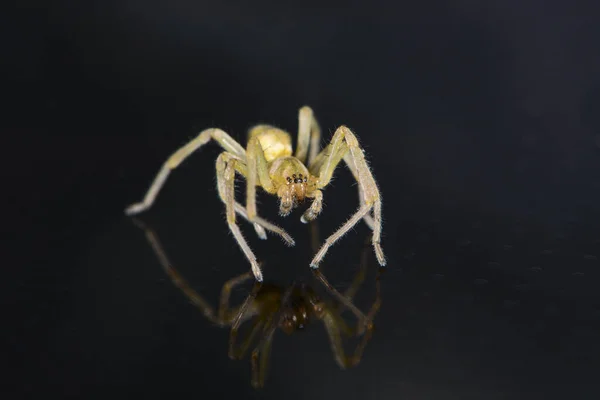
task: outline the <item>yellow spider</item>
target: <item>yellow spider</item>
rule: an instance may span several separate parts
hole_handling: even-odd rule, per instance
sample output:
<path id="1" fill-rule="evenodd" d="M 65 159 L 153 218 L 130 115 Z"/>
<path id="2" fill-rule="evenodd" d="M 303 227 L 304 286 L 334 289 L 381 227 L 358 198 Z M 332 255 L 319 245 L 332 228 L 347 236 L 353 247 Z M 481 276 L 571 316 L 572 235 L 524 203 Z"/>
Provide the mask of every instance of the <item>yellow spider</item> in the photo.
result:
<path id="1" fill-rule="evenodd" d="M 257 215 L 256 200 L 256 186 L 260 186 L 269 194 L 277 195 L 280 200 L 280 216 L 287 216 L 297 204 L 307 198 L 313 199 L 310 206 L 301 217 L 303 224 L 315 219 L 322 210 L 323 195 L 321 189 L 328 185 L 338 164 L 343 159 L 358 183 L 360 207 L 342 226 L 327 239 L 310 263 L 311 268 L 316 269 L 330 247 L 362 219 L 373 230 L 372 243 L 379 264 L 383 266 L 387 263 L 380 244 L 382 206 L 380 193 L 357 139 L 350 129 L 342 125 L 335 132 L 329 145 L 319 152 L 321 131 L 310 107 L 304 106 L 299 111 L 298 141 L 295 155 L 293 155 L 291 134 L 274 126 L 261 124 L 250 128 L 246 150 L 222 129 L 210 128 L 205 130 L 170 156 L 159 171 L 142 202 L 133 204 L 124 211 L 128 215 L 134 215 L 151 207 L 171 171 L 179 166 L 188 156 L 213 139 L 225 150 L 216 160 L 216 169 L 218 193 L 226 208 L 227 222 L 232 233 L 251 265 L 252 271 L 257 281 L 262 282 L 263 278 L 259 263 L 236 223 L 236 213 L 252 223 L 259 237 L 266 240 L 265 229 L 281 236 L 291 246 L 295 245 L 292 237 L 282 229 Z M 247 179 L 246 208 L 234 200 L 234 180 L 236 172 Z"/>

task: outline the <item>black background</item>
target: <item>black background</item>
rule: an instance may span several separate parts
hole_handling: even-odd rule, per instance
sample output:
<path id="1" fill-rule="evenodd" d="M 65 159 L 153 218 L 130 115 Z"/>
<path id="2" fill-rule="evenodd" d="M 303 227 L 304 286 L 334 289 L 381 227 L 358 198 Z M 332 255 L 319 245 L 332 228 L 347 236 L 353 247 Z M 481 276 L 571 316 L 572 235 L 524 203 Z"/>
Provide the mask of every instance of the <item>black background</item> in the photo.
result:
<path id="1" fill-rule="evenodd" d="M 378 2 L 151 1 L 55 2 L 48 6 L 25 1 L 4 16 L 2 65 L 6 66 L 3 114 L 4 243 L 6 247 L 4 283 L 7 380 L 2 386 L 13 399 L 55 394 L 80 398 L 112 397 L 283 398 L 569 398 L 592 399 L 600 395 L 595 373 L 600 365 L 599 233 L 600 167 L 600 66 L 598 8 L 593 1 L 464 1 Z M 166 156 L 207 126 L 219 126 L 244 143 L 246 129 L 257 122 L 273 123 L 295 133 L 299 106 L 312 105 L 324 131 L 324 145 L 338 125 L 345 124 L 358 133 L 385 199 L 383 245 L 390 263 L 382 279 L 383 306 L 376 320 L 376 333 L 358 367 L 342 372 L 333 361 L 323 328 L 317 325 L 290 337 L 276 334 L 266 389 L 258 393 L 250 387 L 250 362 L 227 359 L 227 330 L 211 326 L 166 277 L 141 232 L 122 214 L 125 206 L 140 199 Z M 221 284 L 249 268 L 227 228 L 215 188 L 214 162 L 219 150 L 212 143 L 174 173 L 153 208 L 141 217 L 156 230 L 174 264 L 196 290 L 216 305 Z M 284 286 L 293 280 L 310 280 L 308 232 L 296 213 L 280 223 L 299 241 L 295 248 L 286 248 L 276 237 L 261 243 L 246 223 L 240 223 L 265 268 L 265 277 Z M 363 223 L 328 253 L 322 269 L 337 288 L 347 287 L 357 268 L 367 229 Z M 356 186 L 342 167 L 325 193 L 325 209 L 320 219 L 322 236 L 334 230 L 357 206 Z M 372 301 L 375 260 L 370 252 L 370 274 L 356 305 L 365 310 Z M 270 219 L 278 219 L 275 200 L 261 195 L 259 208 Z M 235 293 L 239 302 L 248 290 L 248 285 Z"/>

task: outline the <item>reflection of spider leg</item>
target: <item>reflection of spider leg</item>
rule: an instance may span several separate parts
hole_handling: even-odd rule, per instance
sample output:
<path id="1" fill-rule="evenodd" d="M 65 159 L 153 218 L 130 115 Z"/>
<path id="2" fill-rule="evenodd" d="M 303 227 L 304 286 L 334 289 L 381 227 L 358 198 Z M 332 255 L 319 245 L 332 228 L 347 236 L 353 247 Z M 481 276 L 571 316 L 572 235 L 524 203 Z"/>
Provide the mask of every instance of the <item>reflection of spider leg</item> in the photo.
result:
<path id="1" fill-rule="evenodd" d="M 380 309 L 382 300 L 381 299 L 381 285 L 380 281 L 381 275 L 382 274 L 384 270 L 383 268 L 379 268 L 377 273 L 376 282 L 376 299 L 371 308 L 367 314 L 367 316 L 368 320 L 372 321 L 379 310 Z"/>
<path id="2" fill-rule="evenodd" d="M 363 333 L 365 328 L 369 323 L 369 322 L 363 312 L 360 311 L 352 302 L 352 301 L 343 295 L 332 286 L 321 272 L 317 269 L 318 270 L 313 270 L 313 274 L 325 287 L 331 295 L 332 295 L 355 315 L 358 321 L 359 333 Z"/>
<path id="3" fill-rule="evenodd" d="M 236 350 L 235 345 L 235 340 L 237 336 L 237 328 L 234 335 L 233 329 L 230 336 L 230 342 L 229 357 L 232 359 L 242 359 L 245 355 L 251 344 L 256 337 L 259 331 L 264 330 L 265 322 L 265 318 L 260 317 L 252 322 L 251 325 L 250 332 L 247 336 L 242 342 Z"/>
<path id="4" fill-rule="evenodd" d="M 379 275 L 378 273 L 376 287 L 376 299 L 368 314 L 368 321 L 366 331 L 357 346 L 352 355 L 346 355 L 343 346 L 340 331 L 345 331 L 345 324 L 341 325 L 338 321 L 339 315 L 327 308 L 324 311 L 324 315 L 322 319 L 325 325 L 330 341 L 336 362 L 343 369 L 357 365 L 361 359 L 365 348 L 372 336 L 373 330 L 372 320 L 379 309 L 381 304 L 381 295 L 380 288 Z M 360 333 L 360 325 L 356 330 Z"/>
<path id="5" fill-rule="evenodd" d="M 251 357 L 252 381 L 252 386 L 256 388 L 264 387 L 265 378 L 268 370 L 268 363 L 272 346 L 272 340 L 275 330 L 270 328 L 267 333 L 265 333 L 261 342 L 253 351 Z M 272 328 L 276 328 L 276 322 L 271 323 Z"/>
<path id="6" fill-rule="evenodd" d="M 229 306 L 229 301 L 231 293 L 234 287 L 239 285 L 246 281 L 252 276 L 252 272 L 247 272 L 240 275 L 230 279 L 224 283 L 222 287 L 219 305 L 218 317 L 220 321 L 227 325 L 238 315 L 239 310 L 235 309 L 231 309 Z"/>
<path id="7" fill-rule="evenodd" d="M 367 272 L 368 260 L 368 250 L 370 246 L 370 236 L 367 236 L 362 252 L 358 271 L 355 275 L 351 284 L 344 292 L 343 296 L 351 302 L 363 283 Z M 345 304 L 340 302 L 334 308 L 338 313 L 342 313 L 346 307 Z"/>
<path id="8" fill-rule="evenodd" d="M 207 301 L 189 286 L 187 282 L 171 264 L 157 236 L 154 231 L 142 222 L 134 218 L 133 220 L 134 224 L 144 231 L 147 239 L 154 251 L 161 265 L 167 274 L 171 279 L 174 285 L 180 289 L 186 296 L 201 312 L 205 317 L 215 324 L 219 324 L 219 321 L 215 315 L 214 311 Z"/>
<path id="9" fill-rule="evenodd" d="M 260 341 L 254 349 L 251 356 L 252 378 L 252 385 L 256 388 L 264 386 L 265 377 L 268 369 L 268 365 L 274 332 L 278 327 L 283 316 L 282 310 L 284 305 L 287 304 L 295 285 L 291 285 L 282 296 L 279 309 L 267 319 L 267 322 L 263 330 L 263 335 Z"/>
<path id="10" fill-rule="evenodd" d="M 151 207 L 171 171 L 175 169 L 186 159 L 193 153 L 209 142 L 213 138 L 220 146 L 228 152 L 235 155 L 240 159 L 245 160 L 245 152 L 243 147 L 226 133 L 220 129 L 215 128 L 211 128 L 203 131 L 195 138 L 174 152 L 164 164 L 156 176 L 152 184 L 141 202 L 130 205 L 125 212 L 128 215 L 133 215 L 146 210 Z"/>
<path id="11" fill-rule="evenodd" d="M 235 345 L 239 328 L 242 322 L 248 318 L 247 315 L 250 313 L 254 314 L 256 310 L 249 310 L 249 307 L 254 304 L 256 296 L 262 285 L 259 282 L 255 283 L 251 292 L 246 298 L 236 313 L 231 326 L 229 342 L 229 357 L 233 359 L 241 358 L 258 330 L 265 323 L 259 319 L 260 324 L 257 322 L 253 323 L 249 337 L 241 347 L 240 351 L 235 351 Z"/>
<path id="12" fill-rule="evenodd" d="M 386 265 L 385 257 L 380 244 L 381 228 L 381 197 L 377 186 L 370 170 L 364 157 L 363 151 L 359 146 L 358 141 L 353 133 L 346 126 L 341 126 L 336 131 L 331 142 L 316 158 L 310 168 L 311 173 L 319 175 L 319 188 L 326 186 L 330 181 L 337 164 L 343 159 L 350 164 L 354 164 L 355 173 L 360 189 L 360 193 L 364 201 L 356 212 L 352 215 L 350 219 L 328 238 L 311 262 L 311 268 L 317 268 L 329 248 L 366 216 L 373 210 L 373 228 L 372 244 L 380 265 Z"/>
<path id="13" fill-rule="evenodd" d="M 372 327 L 370 324 L 353 354 L 349 356 L 345 354 L 340 333 L 340 328 L 336 322 L 333 315 L 330 314 L 328 309 L 323 319 L 330 341 L 336 362 L 343 369 L 357 365 L 360 361 L 365 347 L 372 335 Z"/>
<path id="14" fill-rule="evenodd" d="M 298 119 L 298 137 L 295 157 L 305 164 L 309 165 L 319 152 L 321 132 L 320 127 L 314 116 L 312 109 L 308 106 L 304 106 L 299 110 Z M 310 151 L 307 162 L 306 163 L 307 153 Z"/>
<path id="15" fill-rule="evenodd" d="M 359 270 L 355 275 L 349 288 L 345 290 L 343 295 L 338 292 L 317 269 L 314 274 L 329 291 L 335 297 L 340 301 L 333 307 L 339 314 L 346 308 L 350 307 L 358 318 L 364 318 L 364 314 L 354 306 L 352 302 L 353 298 L 356 294 L 364 281 L 368 264 L 368 248 L 370 244 L 370 234 L 366 239 L 363 251 L 361 253 L 360 265 Z M 311 221 L 310 226 L 311 246 L 314 252 L 318 251 L 319 241 L 319 226 L 317 221 Z"/>

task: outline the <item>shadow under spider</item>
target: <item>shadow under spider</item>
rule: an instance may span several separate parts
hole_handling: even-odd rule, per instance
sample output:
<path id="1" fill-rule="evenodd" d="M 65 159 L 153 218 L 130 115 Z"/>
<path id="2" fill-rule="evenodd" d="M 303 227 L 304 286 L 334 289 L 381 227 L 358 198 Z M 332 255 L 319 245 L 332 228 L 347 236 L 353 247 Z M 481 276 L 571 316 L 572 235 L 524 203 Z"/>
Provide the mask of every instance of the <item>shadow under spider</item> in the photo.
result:
<path id="1" fill-rule="evenodd" d="M 133 218 L 134 224 L 143 230 L 161 265 L 172 281 L 201 312 L 209 320 L 217 326 L 224 327 L 231 326 L 228 355 L 232 359 L 240 360 L 246 355 L 251 345 L 256 343 L 251 353 L 252 385 L 255 389 L 264 387 L 273 337 L 277 327 L 288 335 L 306 328 L 311 322 L 318 320 L 322 321 L 327 333 L 335 360 L 341 369 L 356 366 L 361 360 L 363 352 L 373 333 L 373 321 L 381 306 L 380 276 L 384 269 L 379 268 L 376 277 L 376 294 L 375 299 L 366 315 L 351 302 L 366 277 L 371 234 L 366 239 L 362 249 L 360 267 L 349 287 L 342 293 L 335 289 L 318 269 L 311 270 L 316 282 L 304 283 L 294 282 L 286 288 L 272 284 L 255 281 L 252 289 L 241 305 L 231 307 L 229 299 L 232 289 L 253 277 L 250 271 L 226 281 L 222 287 L 219 306 L 217 311 L 198 293 L 194 290 L 170 262 L 155 232 L 140 220 Z M 238 330 L 243 323 L 251 320 L 250 334 L 237 346 Z M 353 352 L 348 355 L 343 346 L 343 338 L 361 337 Z M 341 315 L 345 309 L 351 310 L 357 320 L 356 327 L 351 327 L 345 322 Z M 336 301 L 325 299 L 318 295 L 314 287 L 316 283 L 323 285 L 327 291 Z M 311 224 L 313 245 L 318 244 L 318 229 L 315 223 Z"/>

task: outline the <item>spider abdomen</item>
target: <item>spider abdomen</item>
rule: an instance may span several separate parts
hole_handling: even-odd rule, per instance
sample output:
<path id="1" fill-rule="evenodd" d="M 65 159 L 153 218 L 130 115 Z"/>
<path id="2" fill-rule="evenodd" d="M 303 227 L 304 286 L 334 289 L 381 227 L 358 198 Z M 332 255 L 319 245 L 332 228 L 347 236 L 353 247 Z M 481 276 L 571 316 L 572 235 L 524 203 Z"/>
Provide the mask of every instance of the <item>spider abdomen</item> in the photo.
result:
<path id="1" fill-rule="evenodd" d="M 291 156 L 293 151 L 291 136 L 290 134 L 280 129 L 270 125 L 258 125 L 249 130 L 249 139 L 256 137 L 258 140 L 264 153 L 265 158 L 268 163 L 279 158 Z"/>

